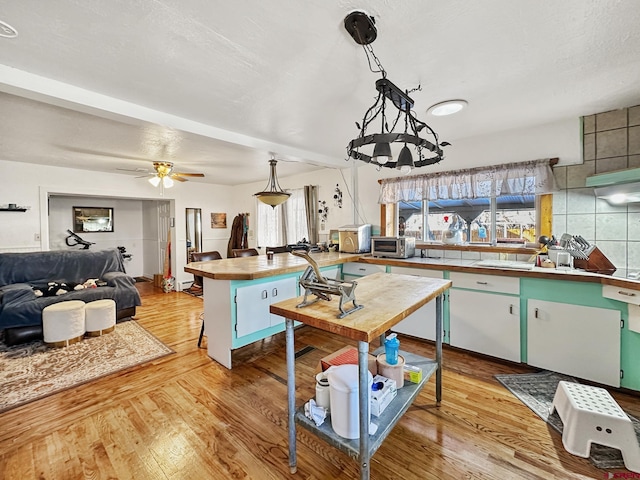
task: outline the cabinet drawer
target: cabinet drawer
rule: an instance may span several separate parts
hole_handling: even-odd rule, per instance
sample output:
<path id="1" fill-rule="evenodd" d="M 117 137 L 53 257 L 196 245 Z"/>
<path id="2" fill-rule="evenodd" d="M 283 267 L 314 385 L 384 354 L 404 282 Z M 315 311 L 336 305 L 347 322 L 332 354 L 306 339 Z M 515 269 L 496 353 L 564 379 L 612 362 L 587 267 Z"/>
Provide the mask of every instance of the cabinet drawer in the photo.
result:
<path id="1" fill-rule="evenodd" d="M 481 291 L 501 293 L 512 294 L 516 295 L 520 293 L 520 279 L 517 277 L 510 277 L 494 275 L 478 274 L 471 274 L 455 272 L 450 272 L 450 279 L 453 283 L 452 288 L 459 288 L 472 289 Z"/>
<path id="2" fill-rule="evenodd" d="M 377 265 L 360 263 L 354 262 L 343 263 L 342 270 L 343 274 L 349 275 L 364 276 L 380 272 L 385 272 L 385 267 Z"/>
<path id="3" fill-rule="evenodd" d="M 623 288 L 610 285 L 604 285 L 602 292 L 603 297 L 631 304 L 640 305 L 640 290 L 635 290 L 627 288 Z"/>
<path id="4" fill-rule="evenodd" d="M 404 267 L 390 266 L 390 273 L 404 274 L 408 275 L 412 275 L 425 277 L 443 279 L 443 272 L 438 270 L 423 269 L 419 268 L 411 267 Z"/>

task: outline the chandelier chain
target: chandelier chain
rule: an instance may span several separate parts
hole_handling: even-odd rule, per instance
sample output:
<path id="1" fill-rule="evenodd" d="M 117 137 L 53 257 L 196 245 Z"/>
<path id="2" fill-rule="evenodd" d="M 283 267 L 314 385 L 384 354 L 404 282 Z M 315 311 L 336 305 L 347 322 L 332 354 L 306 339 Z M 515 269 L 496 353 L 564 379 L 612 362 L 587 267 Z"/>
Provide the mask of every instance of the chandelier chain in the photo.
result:
<path id="1" fill-rule="evenodd" d="M 365 52 L 366 56 L 369 66 L 370 71 L 373 73 L 381 73 L 383 78 L 386 78 L 387 74 L 379 59 L 375 54 L 371 45 L 367 43 L 366 45 L 362 45 Z M 372 58 L 379 70 L 374 70 L 371 63 Z"/>

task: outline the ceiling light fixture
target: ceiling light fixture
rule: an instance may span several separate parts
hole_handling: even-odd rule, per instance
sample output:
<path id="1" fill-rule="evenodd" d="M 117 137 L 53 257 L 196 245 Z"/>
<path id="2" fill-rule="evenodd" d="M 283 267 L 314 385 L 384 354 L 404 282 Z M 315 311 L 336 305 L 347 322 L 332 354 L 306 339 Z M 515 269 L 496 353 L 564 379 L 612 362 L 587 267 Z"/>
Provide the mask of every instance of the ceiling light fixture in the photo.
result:
<path id="1" fill-rule="evenodd" d="M 162 186 L 165 188 L 170 188 L 174 185 L 174 181 L 170 177 L 173 168 L 173 164 L 169 162 L 154 162 L 154 167 L 156 171 L 156 175 L 152 177 L 147 180 L 156 188 L 162 181 Z"/>
<path id="2" fill-rule="evenodd" d="M 18 33 L 16 29 L 10 25 L 2 21 L 0 21 L 0 37 L 10 38 L 14 38 L 18 36 Z"/>
<path id="3" fill-rule="evenodd" d="M 445 116 L 453 114 L 458 112 L 465 108 L 468 104 L 468 102 L 464 100 L 449 100 L 447 101 L 441 102 L 431 106 L 427 111 L 427 113 L 436 116 Z"/>
<path id="4" fill-rule="evenodd" d="M 277 161 L 273 158 L 269 160 L 270 170 L 270 174 L 269 179 L 264 191 L 253 194 L 262 202 L 273 207 L 277 206 L 285 202 L 292 195 L 282 189 L 279 184 L 276 173 L 276 167 Z"/>
<path id="5" fill-rule="evenodd" d="M 372 106 L 368 108 L 363 117 L 362 124 L 356 123 L 359 133 L 358 137 L 350 141 L 347 147 L 347 153 L 350 158 L 373 164 L 379 167 L 396 168 L 407 175 L 414 168 L 438 163 L 445 157 L 441 147 L 451 145 L 447 142 L 439 142 L 437 134 L 425 123 L 417 119 L 412 112 L 414 102 L 407 92 L 402 90 L 391 82 L 370 44 L 376 39 L 377 33 L 373 18 L 360 11 L 353 11 L 344 18 L 344 26 L 356 43 L 363 46 L 371 71 L 383 75 L 376 82 L 377 98 Z M 391 146 L 395 143 L 403 144 L 397 161 L 393 161 Z M 374 120 L 380 121 L 380 133 L 370 134 L 366 132 Z M 387 99 L 396 110 L 387 118 Z M 372 154 L 363 153 L 362 148 L 370 145 L 374 146 Z M 431 141 L 419 136 L 422 129 L 431 136 Z M 408 145 L 413 145 L 417 154 L 415 162 Z M 401 131 L 394 131 L 397 125 L 405 128 Z M 376 63 L 377 71 L 372 68 L 372 60 Z"/>

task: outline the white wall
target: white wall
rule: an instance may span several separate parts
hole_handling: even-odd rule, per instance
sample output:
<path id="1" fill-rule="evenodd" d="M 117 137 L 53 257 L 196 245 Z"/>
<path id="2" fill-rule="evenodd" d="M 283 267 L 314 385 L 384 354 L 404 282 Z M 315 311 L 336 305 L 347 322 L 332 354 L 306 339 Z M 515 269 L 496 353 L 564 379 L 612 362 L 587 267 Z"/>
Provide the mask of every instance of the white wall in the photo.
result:
<path id="1" fill-rule="evenodd" d="M 125 246 L 127 253 L 132 255 L 125 263 L 125 267 L 128 274 L 134 276 L 143 276 L 143 254 L 142 233 L 143 217 L 142 200 L 117 199 L 117 198 L 102 199 L 94 197 L 74 196 L 51 196 L 49 200 L 49 246 L 51 250 L 80 249 L 80 246 L 69 247 L 64 240 L 68 237 L 67 230 L 73 230 L 73 207 L 110 207 L 114 209 L 113 223 L 114 227 L 114 232 L 78 233 L 80 237 L 87 241 L 96 243 L 89 248 L 96 250 Z"/>
<path id="2" fill-rule="evenodd" d="M 325 229 L 320 232 L 320 241 L 328 241 L 329 231 L 340 226 L 353 223 L 353 212 L 350 194 L 352 190 L 351 181 L 351 164 L 345 161 L 345 169 L 322 168 L 316 171 L 288 177 L 278 177 L 280 186 L 284 189 L 292 189 L 301 188 L 306 185 L 318 185 L 318 199 L 326 201 L 329 208 Z M 253 194 L 264 189 L 264 181 L 236 186 L 235 196 L 241 211 L 250 213 L 249 247 L 256 247 L 255 228 L 256 200 Z M 342 209 L 334 205 L 333 195 L 337 184 L 343 193 L 343 203 Z M 233 219 L 228 217 L 229 225 Z"/>
<path id="3" fill-rule="evenodd" d="M 523 130 L 513 130 L 490 136 L 477 137 L 456 141 L 445 149 L 445 158 L 440 164 L 424 167 L 414 170 L 413 174 L 422 174 L 441 171 L 453 170 L 555 157 L 560 158 L 560 165 L 565 165 L 582 163 L 580 119 L 570 119 Z M 299 188 L 304 185 L 319 185 L 319 199 L 331 201 L 325 233 L 342 225 L 357 223 L 371 223 L 375 229 L 380 227 L 380 211 L 378 203 L 379 191 L 378 179 L 402 176 L 398 170 L 386 168 L 378 169 L 362 162 L 349 160 L 343 169 L 325 169 L 301 175 L 279 178 L 282 188 Z M 249 196 L 264 187 L 263 183 L 238 186 L 236 194 L 247 210 L 255 213 L 253 198 Z M 337 182 L 343 192 L 343 209 L 333 208 L 333 192 Z M 357 189 L 358 201 L 355 208 L 352 196 L 354 189 Z M 352 184 L 354 176 L 357 180 L 357 186 Z"/>
<path id="4" fill-rule="evenodd" d="M 0 177 L 2 181 L 0 204 L 14 203 L 32 207 L 27 213 L 0 212 L 0 251 L 23 251 L 48 249 L 47 195 L 60 194 L 154 200 L 174 200 L 175 227 L 172 233 L 173 243 L 172 268 L 178 284 L 192 280 L 192 275 L 183 272 L 186 256 L 186 235 L 185 208 L 201 208 L 203 216 L 203 250 L 219 250 L 225 256 L 232 221 L 236 214 L 242 212 L 250 212 L 250 245 L 255 247 L 255 199 L 252 195 L 264 187 L 264 181 L 232 187 L 191 182 L 166 190 L 164 199 L 160 194 L 161 190 L 153 187 L 145 180 L 126 175 L 75 170 L 51 166 L 0 161 Z M 562 165 L 581 163 L 580 119 L 568 119 L 533 128 L 503 132 L 499 134 L 456 141 L 446 149 L 446 159 L 440 164 L 415 170 L 416 174 L 553 157 L 559 157 Z M 370 165 L 349 160 L 343 169 L 320 169 L 314 172 L 279 179 L 282 188 L 299 188 L 305 185 L 319 185 L 319 199 L 328 201 L 330 210 L 323 235 L 342 225 L 354 223 L 368 223 L 379 226 L 378 179 L 397 176 L 399 172 L 389 169 L 378 170 Z M 227 229 L 210 229 L 210 215 L 213 211 L 227 213 Z M 340 185 L 343 195 L 343 209 L 333 206 L 333 194 L 336 184 Z M 357 213 L 350 195 L 355 189 L 359 198 Z M 35 235 L 42 235 L 42 243 L 35 239 Z M 357 178 L 357 185 L 353 185 L 353 178 Z"/>
<path id="5" fill-rule="evenodd" d="M 165 196 L 161 197 L 161 190 L 150 185 L 146 180 L 127 175 L 71 169 L 52 166 L 4 161 L 0 160 L 0 178 L 2 182 L 0 193 L 0 205 L 11 203 L 31 207 L 27 212 L 0 212 L 0 252 L 36 251 L 49 249 L 49 235 L 48 196 L 53 195 L 96 197 L 118 199 L 158 200 L 173 201 L 176 213 L 174 229 L 172 233 L 172 271 L 178 283 L 192 280 L 193 276 L 183 271 L 186 258 L 186 233 L 185 208 L 201 208 L 203 213 L 203 248 L 220 250 L 225 253 L 230 229 L 210 229 L 210 222 L 204 221 L 213 212 L 226 212 L 231 219 L 239 212 L 235 200 L 233 187 L 199 183 L 192 181 L 165 190 Z M 37 234 L 42 240 L 36 239 Z"/>

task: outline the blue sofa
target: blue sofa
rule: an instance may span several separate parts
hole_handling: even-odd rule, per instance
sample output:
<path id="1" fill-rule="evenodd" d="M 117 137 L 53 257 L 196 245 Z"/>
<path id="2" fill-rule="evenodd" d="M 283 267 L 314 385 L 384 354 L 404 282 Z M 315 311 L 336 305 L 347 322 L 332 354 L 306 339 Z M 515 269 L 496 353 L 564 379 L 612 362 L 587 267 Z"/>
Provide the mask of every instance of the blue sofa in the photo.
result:
<path id="1" fill-rule="evenodd" d="M 4 330 L 4 340 L 7 345 L 22 343 L 42 338 L 42 311 L 47 305 L 68 300 L 81 300 L 87 302 L 108 298 L 116 302 L 116 315 L 118 320 L 135 315 L 135 307 L 141 305 L 140 297 L 135 285 L 135 280 L 125 273 L 122 255 L 118 249 L 96 251 L 84 250 L 70 250 L 18 253 L 0 253 L 0 331 Z M 37 296 L 33 287 L 41 287 L 50 282 L 81 284 L 90 279 L 97 279 L 106 282 L 105 286 L 76 290 L 56 296 Z"/>

